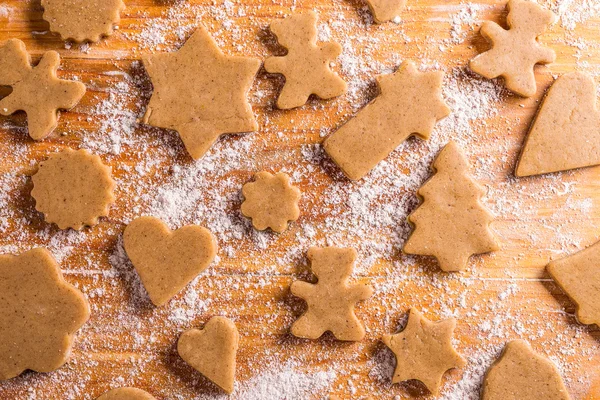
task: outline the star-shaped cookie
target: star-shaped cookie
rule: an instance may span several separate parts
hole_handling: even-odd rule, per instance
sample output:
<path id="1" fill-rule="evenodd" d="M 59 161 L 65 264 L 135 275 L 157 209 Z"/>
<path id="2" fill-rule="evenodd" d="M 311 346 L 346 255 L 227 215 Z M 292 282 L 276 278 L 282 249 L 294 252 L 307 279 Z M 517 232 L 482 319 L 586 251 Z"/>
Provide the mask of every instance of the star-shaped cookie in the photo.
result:
<path id="1" fill-rule="evenodd" d="M 434 394 L 438 393 L 443 374 L 449 369 L 462 367 L 467 363 L 456 351 L 453 347 L 451 341 L 456 322 L 453 318 L 435 322 L 430 321 L 415 309 L 411 308 L 407 324 L 404 330 L 398 334 L 384 336 L 382 340 L 395 354 L 397 363 L 392 381 L 394 383 L 415 379 L 420 381 Z"/>
<path id="2" fill-rule="evenodd" d="M 208 33 L 203 27 L 199 27 L 182 48 L 175 52 L 155 55 L 148 55 L 143 58 L 143 62 L 155 88 L 143 120 L 147 124 L 163 128 L 175 130 L 179 133 L 190 155 L 195 159 L 201 158 L 222 134 L 248 132 L 258 129 L 257 123 L 246 97 L 260 65 L 260 60 L 254 58 L 225 56 Z"/>

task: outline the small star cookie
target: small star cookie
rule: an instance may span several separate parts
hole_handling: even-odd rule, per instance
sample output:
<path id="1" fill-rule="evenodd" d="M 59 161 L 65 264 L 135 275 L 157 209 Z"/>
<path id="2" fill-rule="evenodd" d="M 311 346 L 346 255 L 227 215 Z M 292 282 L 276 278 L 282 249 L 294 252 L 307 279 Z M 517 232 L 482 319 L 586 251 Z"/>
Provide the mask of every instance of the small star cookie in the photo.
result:
<path id="1" fill-rule="evenodd" d="M 595 324 L 600 327 L 600 272 L 599 268 L 600 262 L 600 241 L 584 250 L 562 259 L 553 261 L 548 264 L 547 270 L 551 276 L 556 282 L 577 305 L 577 318 L 580 323 L 585 324 Z"/>
<path id="2" fill-rule="evenodd" d="M 556 56 L 554 51 L 539 44 L 537 39 L 555 19 L 554 13 L 531 1 L 525 0 L 510 0 L 507 5 L 509 12 L 507 19 L 509 30 L 504 29 L 496 23 L 489 21 L 484 22 L 480 31 L 483 37 L 492 43 L 492 48 L 471 60 L 470 67 L 473 71 L 489 79 L 495 78 L 500 76 L 504 77 L 506 86 L 510 90 L 524 97 L 533 96 L 537 91 L 534 70 L 535 64 L 546 64 L 554 62 Z"/>
<path id="3" fill-rule="evenodd" d="M 352 272 L 357 255 L 355 250 L 334 247 L 320 248 L 309 248 L 308 255 L 313 273 L 318 277 L 318 282 L 314 284 L 302 281 L 296 281 L 291 284 L 291 293 L 305 300 L 308 306 L 307 311 L 291 326 L 291 332 L 294 336 L 311 339 L 317 339 L 328 330 L 339 340 L 348 341 L 359 341 L 365 336 L 365 329 L 354 313 L 354 307 L 356 302 L 368 299 L 373 294 L 373 289 L 370 285 L 360 284 L 348 284 L 348 280 Z"/>
<path id="4" fill-rule="evenodd" d="M 580 72 L 564 74 L 556 80 L 548 91 L 530 128 L 514 174 L 519 177 L 536 175 L 598 165 L 600 164 L 600 133 L 600 114 L 596 101 L 596 86 L 594 80 L 590 75 Z"/>
<path id="5" fill-rule="evenodd" d="M 514 340 L 507 344 L 500 358 L 490 367 L 484 379 L 481 400 L 571 400 L 557 368 L 550 360 L 534 352 L 525 340 Z"/>
<path id="6" fill-rule="evenodd" d="M 261 65 L 260 60 L 254 58 L 225 56 L 208 33 L 203 27 L 199 27 L 182 47 L 177 52 L 143 56 L 143 63 L 151 78 L 154 90 L 143 121 L 147 124 L 177 131 L 190 155 L 195 159 L 201 158 L 221 135 L 229 133 L 237 133 L 253 131 L 258 128 L 252 109 L 246 98 L 248 92 Z"/>
<path id="7" fill-rule="evenodd" d="M 431 393 L 438 394 L 443 375 L 451 368 L 460 368 L 466 365 L 466 361 L 456 352 L 452 345 L 452 336 L 457 322 L 453 318 L 435 322 L 430 321 L 415 309 L 411 307 L 407 324 L 403 331 L 397 334 L 384 336 L 382 340 L 394 353 L 396 360 L 396 366 L 392 382 L 397 383 L 413 379 L 421 381 Z"/>
<path id="8" fill-rule="evenodd" d="M 17 376 L 27 369 L 39 372 L 48 372 L 58 369 L 68 360 L 73 342 L 73 335 L 90 317 L 90 306 L 81 292 L 65 281 L 55 260 L 47 250 L 37 247 L 18 256 L 8 255 L 0 255 L 0 381 L 10 379 Z"/>
<path id="9" fill-rule="evenodd" d="M 61 229 L 73 228 L 79 230 L 86 226 L 93 226 L 97 224 L 99 217 L 108 215 L 110 205 L 115 202 L 114 191 L 115 183 L 111 176 L 111 169 L 103 164 L 99 156 L 90 154 L 87 150 L 73 150 L 68 148 L 60 152 L 50 155 L 47 160 L 40 163 L 37 172 L 32 176 L 33 186 L 31 194 L 35 200 L 37 210 L 43 213 L 47 222 L 55 223 Z"/>
<path id="10" fill-rule="evenodd" d="M 177 351 L 184 361 L 225 391 L 229 394 L 233 392 L 235 377 L 236 357 L 239 341 L 239 335 L 235 324 L 227 318 L 218 316 L 210 318 L 202 330 L 190 329 L 184 332 L 180 337 L 177 344 Z"/>
<path id="11" fill-rule="evenodd" d="M 125 9 L 125 5 L 122 0 L 41 0 L 41 4 L 44 9 L 43 17 L 50 25 L 50 31 L 59 33 L 62 39 L 66 40 L 70 39 L 76 42 L 82 42 L 86 41 L 97 42 L 104 36 L 110 36 L 120 20 L 120 12 Z"/>
<path id="12" fill-rule="evenodd" d="M 172 231 L 158 218 L 146 216 L 136 219 L 127 226 L 123 235 L 124 248 L 136 270 L 152 302 L 157 306 L 163 305 L 179 292 L 200 273 L 206 269 L 215 258 L 217 251 L 216 241 L 209 230 L 200 226 L 190 225 Z"/>
<path id="13" fill-rule="evenodd" d="M 131 387 L 124 387 L 122 388 L 117 388 L 109 391 L 100 396 L 95 400 L 156 400 L 154 396 L 143 390 Z"/>
<path id="14" fill-rule="evenodd" d="M 495 237 L 488 227 L 494 217 L 484 208 L 479 199 L 485 192 L 468 173 L 468 165 L 464 155 L 458 146 L 453 142 L 449 142 L 442 150 L 434 161 L 433 166 L 435 173 L 416 193 L 423 200 L 419 207 L 407 218 L 414 228 L 403 249 L 406 254 L 428 255 L 436 257 L 443 271 L 459 271 L 465 269 L 470 255 L 499 250 Z"/>
<path id="15" fill-rule="evenodd" d="M 289 221 L 294 221 L 298 219 L 300 214 L 298 203 L 301 195 L 300 190 L 296 187 L 291 185 L 290 180 L 288 175 L 284 173 L 278 173 L 274 175 L 265 171 L 256 174 L 254 182 L 246 183 L 242 189 L 242 193 L 245 199 L 241 206 L 241 211 L 243 215 L 251 219 L 254 227 L 259 230 L 263 230 L 270 228 L 274 231 L 280 233 L 287 229 Z"/>
<path id="16" fill-rule="evenodd" d="M 385 22 L 392 21 L 399 17 L 401 12 L 404 8 L 406 4 L 406 0 L 366 0 L 372 13 L 375 22 L 380 24 Z"/>
<path id="17" fill-rule="evenodd" d="M 68 110 L 72 108 L 78 103 L 85 93 L 86 89 L 84 83 L 65 80 L 57 78 L 56 73 L 60 63 L 60 55 L 54 51 L 46 52 L 37 66 L 32 68 L 30 55 L 26 51 L 25 44 L 21 41 L 13 38 L 4 43 L 0 48 L 0 85 L 12 87 L 12 92 L 0 101 L 0 114 L 7 116 L 21 110 L 27 113 L 29 134 L 34 140 L 42 140 L 52 133 L 58 124 L 58 110 L 63 109 Z"/>
<path id="18" fill-rule="evenodd" d="M 338 43 L 332 42 L 317 46 L 317 14 L 311 10 L 300 14 L 293 15 L 283 20 L 272 22 L 270 26 L 271 31 L 275 34 L 280 44 L 288 49 L 288 53 L 281 57 L 270 57 L 265 60 L 264 65 L 265 70 L 270 73 L 279 73 L 285 75 L 285 84 L 277 101 L 277 107 L 281 109 L 290 109 L 304 105 L 312 93 L 323 99 L 329 99 L 340 95 L 346 92 L 348 86 L 338 75 L 331 71 L 329 64 L 341 54 L 342 48 Z"/>
<path id="19" fill-rule="evenodd" d="M 361 179 L 408 137 L 415 134 L 424 139 L 428 138 L 437 121 L 448 115 L 450 111 L 444 102 L 441 92 L 442 72 L 419 72 L 412 62 L 405 62 L 395 73 L 376 77 L 381 93 L 356 115 L 325 140 L 323 145 L 326 152 L 350 179 L 355 180 Z"/>

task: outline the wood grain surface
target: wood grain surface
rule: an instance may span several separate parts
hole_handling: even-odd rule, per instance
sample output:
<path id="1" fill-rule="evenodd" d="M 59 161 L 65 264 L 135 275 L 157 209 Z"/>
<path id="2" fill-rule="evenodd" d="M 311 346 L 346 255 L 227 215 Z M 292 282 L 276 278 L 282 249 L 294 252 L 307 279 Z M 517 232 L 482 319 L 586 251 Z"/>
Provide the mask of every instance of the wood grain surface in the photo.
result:
<path id="1" fill-rule="evenodd" d="M 514 178 L 514 165 L 524 137 L 545 90 L 557 75 L 574 70 L 590 72 L 600 83 L 600 11 L 594 0 L 538 0 L 561 17 L 540 40 L 557 51 L 557 62 L 537 69 L 538 93 L 528 100 L 507 93 L 500 83 L 482 80 L 465 69 L 469 59 L 488 47 L 477 31 L 481 21 L 491 19 L 505 26 L 505 2 L 492 0 L 409 0 L 400 22 L 374 25 L 363 0 L 181 0 L 129 0 L 116 34 L 94 45 L 64 44 L 43 19 L 39 0 L 0 0 L 0 39 L 21 38 L 36 61 L 47 50 L 58 50 L 62 57 L 60 76 L 85 82 L 88 93 L 72 111 L 62 113 L 56 133 L 40 143 L 28 138 L 24 114 L 0 118 L 0 251 L 17 254 L 34 246 L 46 246 L 56 255 L 67 280 L 82 290 L 92 305 L 92 319 L 77 333 L 72 358 L 60 369 L 47 375 L 30 372 L 0 384 L 0 399 L 93 399 L 113 387 L 134 386 L 147 390 L 159 399 L 207 399 L 224 397 L 217 388 L 185 364 L 175 352 L 176 340 L 185 329 L 202 326 L 212 315 L 224 315 L 234 320 L 241 334 L 236 389 L 231 399 L 321 399 L 334 394 L 343 399 L 431 398 L 419 383 L 391 385 L 393 357 L 380 341 L 381 335 L 399 330 L 411 305 L 420 309 L 430 320 L 456 316 L 455 346 L 468 361 L 468 366 L 446 374 L 440 399 L 477 399 L 483 373 L 509 339 L 523 338 L 558 364 L 573 399 L 600 399 L 600 329 L 577 324 L 573 305 L 543 270 L 547 262 L 585 248 L 600 239 L 600 168 L 522 179 Z M 306 106 L 285 112 L 274 109 L 282 78 L 260 71 L 249 97 L 260 126 L 256 133 L 226 136 L 198 163 L 187 155 L 176 133 L 138 124 L 151 94 L 151 84 L 139 60 L 144 53 L 176 50 L 199 24 L 204 24 L 226 54 L 264 57 L 283 52 L 267 29 L 270 20 L 311 8 L 320 14 L 320 38 L 340 41 L 345 51 L 334 67 L 350 84 L 349 93 L 328 102 L 312 98 Z M 429 143 L 412 137 L 362 182 L 348 182 L 317 145 L 376 95 L 375 75 L 394 71 L 403 59 L 414 60 L 420 68 L 445 71 L 444 94 L 454 113 L 439 125 Z M 455 274 L 443 273 L 432 258 L 406 256 L 400 251 L 410 229 L 405 217 L 417 204 L 414 192 L 427 177 L 431 158 L 450 139 L 456 140 L 468 155 L 474 176 L 488 189 L 484 202 L 497 218 L 492 226 L 503 250 L 473 258 L 467 271 Z M 288 334 L 290 325 L 304 309 L 304 303 L 289 294 L 289 284 L 296 279 L 310 279 L 304 252 L 312 245 L 355 247 L 359 253 L 355 279 L 373 284 L 377 294 L 357 307 L 369 333 L 363 342 L 341 343 L 328 334 L 316 341 L 300 340 Z M 165 307 L 153 308 L 122 248 L 122 229 L 135 217 L 148 214 L 163 218 L 173 229 L 193 222 L 208 227 L 216 236 L 220 246 L 218 261 Z M 111 166 L 118 186 L 110 216 L 96 226 L 79 232 L 61 231 L 43 221 L 29 193 L 37 162 L 66 146 L 89 148 Z M 302 191 L 301 218 L 281 235 L 255 232 L 239 212 L 241 186 L 260 170 L 288 172 Z"/>

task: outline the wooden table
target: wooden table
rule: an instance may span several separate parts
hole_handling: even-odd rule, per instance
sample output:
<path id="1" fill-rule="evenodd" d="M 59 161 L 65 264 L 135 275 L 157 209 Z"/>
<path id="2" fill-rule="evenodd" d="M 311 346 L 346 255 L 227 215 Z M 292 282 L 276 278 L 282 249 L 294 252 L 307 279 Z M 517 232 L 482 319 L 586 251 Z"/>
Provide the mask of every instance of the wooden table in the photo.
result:
<path id="1" fill-rule="evenodd" d="M 78 333 L 70 362 L 51 374 L 26 373 L 0 385 L 0 399 L 93 399 L 112 387 L 137 386 L 162 399 L 219 399 L 219 390 L 180 360 L 174 347 L 181 331 L 200 326 L 214 315 L 226 315 L 236 322 L 241 335 L 235 399 L 317 399 L 336 394 L 344 399 L 428 397 L 420 383 L 390 385 L 394 357 L 380 341 L 381 335 L 399 330 L 410 305 L 421 309 L 430 320 L 456 316 L 455 346 L 469 361 L 468 367 L 446 374 L 441 399 L 476 399 L 483 373 L 509 339 L 524 338 L 558 364 L 573 399 L 600 399 L 600 330 L 576 323 L 573 305 L 543 270 L 547 262 L 587 247 L 600 238 L 600 168 L 516 180 L 512 171 L 528 126 L 544 92 L 556 76 L 576 69 L 600 76 L 600 12 L 591 1 L 538 1 L 561 13 L 561 19 L 540 40 L 557 51 L 557 63 L 537 69 L 538 95 L 526 100 L 503 91 L 501 83 L 478 78 L 464 68 L 471 57 L 487 48 L 476 27 L 488 18 L 505 25 L 504 1 L 410 0 L 400 23 L 374 25 L 363 0 L 294 1 L 205 1 L 129 0 L 118 31 L 110 38 L 92 46 L 67 45 L 48 29 L 38 0 L 3 0 L 0 4 L 0 39 L 21 38 L 36 61 L 44 51 L 58 50 L 63 59 L 60 77 L 81 79 L 89 90 L 73 111 L 63 113 L 56 133 L 41 143 L 28 139 L 24 114 L 0 118 L 0 248 L 3 253 L 18 253 L 35 246 L 47 247 L 56 255 L 67 279 L 83 291 L 93 307 L 90 320 Z M 331 101 L 311 100 L 308 105 L 288 112 L 273 109 L 282 80 L 260 71 L 249 97 L 261 128 L 256 133 L 224 137 L 202 161 L 194 162 L 186 153 L 176 133 L 137 124 L 151 93 L 151 84 L 139 60 L 143 53 L 176 50 L 199 24 L 204 24 L 226 54 L 264 57 L 283 52 L 267 29 L 270 20 L 305 9 L 319 10 L 321 40 L 339 40 L 345 50 L 335 68 L 350 83 L 349 93 Z M 445 71 L 444 95 L 455 112 L 440 124 L 429 142 L 411 138 L 363 181 L 348 182 L 317 145 L 376 95 L 375 75 L 392 72 L 406 58 L 425 68 Z M 431 158 L 450 139 L 457 141 L 469 157 L 474 176 L 488 189 L 484 202 L 496 216 L 493 226 L 503 250 L 473 258 L 467 271 L 456 274 L 442 273 L 433 259 L 406 256 L 400 251 L 409 231 L 405 216 L 418 204 L 414 192 L 428 176 Z M 360 253 L 355 279 L 373 283 L 377 293 L 357 309 L 369 332 L 364 342 L 341 344 L 328 335 L 317 341 L 298 340 L 287 332 L 305 306 L 288 292 L 291 280 L 309 277 L 305 253 L 310 246 L 354 246 Z M 158 216 L 175 228 L 194 222 L 210 228 L 219 240 L 219 260 L 165 307 L 153 308 L 123 250 L 121 234 L 128 221 L 145 214 Z M 111 166 L 118 184 L 116 203 L 101 224 L 80 232 L 62 231 L 44 222 L 29 194 L 36 163 L 65 146 L 89 148 Z M 260 170 L 288 172 L 303 192 L 301 218 L 284 234 L 257 233 L 239 212 L 241 186 Z"/>

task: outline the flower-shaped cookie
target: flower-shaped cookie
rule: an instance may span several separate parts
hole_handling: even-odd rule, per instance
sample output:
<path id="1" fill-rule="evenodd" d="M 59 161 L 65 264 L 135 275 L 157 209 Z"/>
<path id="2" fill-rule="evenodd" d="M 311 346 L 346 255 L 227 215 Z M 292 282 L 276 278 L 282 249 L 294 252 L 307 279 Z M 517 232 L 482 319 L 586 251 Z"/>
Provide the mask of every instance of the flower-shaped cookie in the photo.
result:
<path id="1" fill-rule="evenodd" d="M 278 173 L 274 175 L 265 171 L 255 174 L 255 181 L 248 183 L 243 186 L 242 192 L 245 199 L 241 206 L 241 210 L 243 215 L 252 219 L 253 226 L 259 230 L 264 230 L 270 228 L 274 231 L 280 233 L 284 231 L 288 225 L 288 221 L 294 221 L 298 219 L 300 212 L 298 206 L 298 202 L 300 198 L 300 190 L 296 187 L 292 186 L 288 175 L 284 173 Z"/>
<path id="2" fill-rule="evenodd" d="M 52 154 L 47 160 L 40 163 L 37 173 L 32 178 L 34 187 L 31 193 L 36 202 L 36 209 L 44 214 L 46 221 L 55 223 L 62 229 L 71 228 L 79 230 L 84 226 L 92 226 L 98 223 L 98 217 L 108 215 L 109 207 L 115 200 L 113 192 L 115 184 L 111 176 L 111 169 L 104 165 L 99 157 L 91 154 L 85 150 L 77 150 L 67 149 L 58 153 Z"/>
<path id="3" fill-rule="evenodd" d="M 50 372 L 62 366 L 68 359 L 73 340 L 72 335 L 88 320 L 90 312 L 89 305 L 81 292 L 64 280 L 58 266 L 50 253 L 46 249 L 36 248 L 18 256 L 8 255 L 0 255 L 0 380 L 10 379 L 29 369 L 41 372 Z"/>

